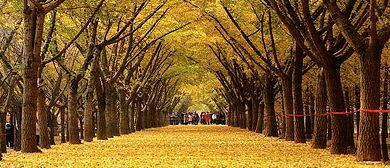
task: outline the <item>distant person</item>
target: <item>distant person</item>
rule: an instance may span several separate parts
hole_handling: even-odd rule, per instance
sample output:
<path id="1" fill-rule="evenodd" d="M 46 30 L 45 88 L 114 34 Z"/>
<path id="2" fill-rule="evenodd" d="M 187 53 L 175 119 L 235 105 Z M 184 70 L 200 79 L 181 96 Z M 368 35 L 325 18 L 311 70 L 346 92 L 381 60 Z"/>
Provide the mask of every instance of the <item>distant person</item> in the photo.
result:
<path id="1" fill-rule="evenodd" d="M 217 124 L 217 114 L 215 113 L 213 113 L 211 117 L 212 119 L 212 124 Z"/>
<path id="2" fill-rule="evenodd" d="M 206 124 L 205 117 L 205 112 L 202 112 L 200 118 L 201 116 L 201 124 L 204 124 L 202 125 Z"/>
<path id="3" fill-rule="evenodd" d="M 209 125 L 211 121 L 210 122 L 211 118 L 211 115 L 208 111 L 205 115 L 205 120 L 207 125 Z"/>
<path id="4" fill-rule="evenodd" d="M 14 125 L 7 123 L 6 126 L 6 146 L 9 147 L 13 148 L 14 146 L 14 129 L 15 131 Z"/>
<path id="5" fill-rule="evenodd" d="M 188 123 L 190 126 L 193 122 L 193 117 L 194 117 L 192 113 L 189 113 L 188 116 Z"/>
<path id="6" fill-rule="evenodd" d="M 39 145 L 40 135 L 40 128 L 37 120 L 36 125 L 36 133 L 37 145 Z"/>
<path id="7" fill-rule="evenodd" d="M 198 113 L 195 112 L 194 115 L 194 124 L 197 125 L 198 125 L 199 121 L 199 117 Z"/>

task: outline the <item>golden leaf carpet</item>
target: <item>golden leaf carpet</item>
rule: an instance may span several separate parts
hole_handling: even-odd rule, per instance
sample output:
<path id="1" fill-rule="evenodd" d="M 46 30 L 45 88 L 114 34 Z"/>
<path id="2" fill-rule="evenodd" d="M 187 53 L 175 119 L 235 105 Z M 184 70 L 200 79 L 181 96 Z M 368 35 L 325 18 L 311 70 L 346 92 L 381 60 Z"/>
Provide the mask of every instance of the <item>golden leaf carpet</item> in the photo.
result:
<path id="1" fill-rule="evenodd" d="M 62 144 L 52 146 L 52 149 L 43 149 L 43 153 L 29 153 L 13 152 L 4 154 L 3 161 L 0 161 L 0 167 L 384 167 L 385 165 L 380 162 L 357 162 L 355 156 L 351 155 L 331 155 L 329 150 L 312 149 L 309 144 L 297 144 L 251 132 L 242 129 L 223 126 L 212 126 L 172 126 L 150 129 L 123 136 L 117 137 L 104 141 L 84 142 L 86 143 L 78 145 Z"/>

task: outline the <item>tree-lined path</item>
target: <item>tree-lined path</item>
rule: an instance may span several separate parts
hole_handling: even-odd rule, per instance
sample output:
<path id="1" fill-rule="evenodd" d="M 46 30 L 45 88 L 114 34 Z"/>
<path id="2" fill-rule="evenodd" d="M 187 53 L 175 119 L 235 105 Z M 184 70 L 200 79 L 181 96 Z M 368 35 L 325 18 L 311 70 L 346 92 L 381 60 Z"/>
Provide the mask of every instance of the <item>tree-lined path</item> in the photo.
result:
<path id="1" fill-rule="evenodd" d="M 106 164 L 129 165 L 145 165 L 190 166 L 198 163 L 202 166 L 308 166 L 318 167 L 329 166 L 363 166 L 373 161 L 388 163 L 389 122 L 390 28 L 390 0 L 145 0 L 0 0 L 0 161 L 2 165 L 27 165 L 23 158 L 38 164 L 57 164 L 86 163 L 80 167 Z M 197 124 L 226 124 L 228 127 L 183 126 Z M 364 163 L 355 163 L 351 157 Z M 182 125 L 173 128 L 167 125 Z"/>
<path id="2" fill-rule="evenodd" d="M 375 162 L 357 162 L 355 157 L 351 155 L 331 155 L 327 150 L 313 149 L 307 144 L 297 144 L 293 142 L 289 142 L 273 137 L 265 137 L 264 135 L 233 127 L 210 125 L 212 126 L 171 126 L 159 128 L 154 128 L 115 138 L 104 141 L 99 141 L 87 142 L 81 145 L 73 145 L 67 144 L 55 145 L 49 150 L 43 150 L 43 153 L 27 153 L 15 152 L 4 154 L 4 161 L 0 162 L 0 167 L 24 166 L 29 167 L 143 167 L 257 167 L 353 167 L 376 166 L 380 167 L 385 166 L 381 163 Z"/>

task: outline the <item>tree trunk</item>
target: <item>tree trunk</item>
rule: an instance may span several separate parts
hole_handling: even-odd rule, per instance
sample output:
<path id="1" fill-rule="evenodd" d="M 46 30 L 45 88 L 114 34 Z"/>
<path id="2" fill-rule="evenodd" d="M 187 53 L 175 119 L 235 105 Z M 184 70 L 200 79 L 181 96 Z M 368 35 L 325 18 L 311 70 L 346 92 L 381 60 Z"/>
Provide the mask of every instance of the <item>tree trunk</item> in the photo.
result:
<path id="1" fill-rule="evenodd" d="M 93 102 L 94 96 L 95 82 L 96 78 L 95 74 L 94 74 L 91 69 L 90 76 L 88 82 L 85 98 L 85 102 L 84 121 L 84 129 L 85 127 L 84 134 L 84 141 L 88 142 L 92 142 L 93 140 L 94 134 L 93 117 L 93 113 L 95 110 L 94 104 Z"/>
<path id="2" fill-rule="evenodd" d="M 311 116 L 310 119 L 311 124 L 312 136 L 313 136 L 315 121 L 316 116 L 315 115 L 314 97 L 312 90 L 314 89 L 311 89 L 311 92 L 309 94 L 309 112 Z M 311 88 L 313 88 L 312 85 Z M 325 92 L 326 94 L 326 91 Z"/>
<path id="3" fill-rule="evenodd" d="M 51 149 L 50 144 L 48 125 L 47 119 L 46 106 L 45 96 L 43 92 L 44 91 L 40 89 L 38 90 L 37 101 L 38 118 L 38 122 L 40 129 L 40 140 L 39 144 L 41 148 L 47 149 Z"/>
<path id="4" fill-rule="evenodd" d="M 324 149 L 326 148 L 327 136 L 327 117 L 326 112 L 327 112 L 326 108 L 327 104 L 326 87 L 325 79 L 324 75 L 323 70 L 324 69 L 320 68 L 317 73 L 316 87 L 314 104 L 315 108 L 315 120 L 313 137 L 312 148 L 320 149 Z"/>
<path id="5" fill-rule="evenodd" d="M 297 45 L 296 50 L 293 74 L 293 101 L 294 117 L 294 139 L 295 143 L 306 143 L 305 129 L 303 112 L 302 93 L 302 75 L 303 57 L 303 53 L 302 49 L 298 46 Z"/>
<path id="6" fill-rule="evenodd" d="M 131 103 L 131 105 L 129 117 L 130 122 L 129 127 L 130 127 L 129 129 L 130 133 L 136 132 L 135 131 L 135 124 L 134 126 L 135 122 L 134 124 L 135 112 L 135 107 L 136 105 L 134 100 L 132 100 Z"/>
<path id="7" fill-rule="evenodd" d="M 259 102 L 257 98 L 253 98 L 252 101 L 252 122 L 251 126 L 252 126 L 251 130 L 253 131 L 257 130 L 256 129 L 258 118 L 259 106 Z"/>
<path id="8" fill-rule="evenodd" d="M 283 98 L 285 114 L 286 114 L 285 119 L 286 120 L 285 137 L 286 141 L 294 141 L 294 126 L 293 107 L 293 103 L 292 84 L 292 79 L 290 78 L 285 78 L 287 79 L 283 79 L 282 84 Z"/>
<path id="9" fill-rule="evenodd" d="M 15 141 L 15 145 L 14 150 L 16 151 L 20 151 L 21 149 L 21 130 L 20 132 L 22 123 L 21 119 L 22 121 L 22 107 L 17 105 L 15 110 L 17 111 L 16 116 L 17 124 L 17 128 L 15 136 L 16 136 Z"/>
<path id="10" fill-rule="evenodd" d="M 356 115 L 356 121 L 357 135 L 355 136 L 359 137 L 359 133 L 360 117 L 360 89 L 358 85 L 355 85 L 355 109 L 357 110 Z"/>
<path id="11" fill-rule="evenodd" d="M 278 135 L 276 119 L 275 115 L 274 104 L 274 91 L 272 81 L 272 75 L 268 74 L 263 78 L 265 79 L 263 91 L 264 101 L 264 108 L 266 116 L 266 124 L 265 133 L 263 133 L 267 136 L 270 136 L 277 137 Z"/>
<path id="12" fill-rule="evenodd" d="M 388 123 L 387 125 L 388 119 L 388 114 L 385 112 L 383 112 L 382 115 L 382 127 L 381 136 L 382 146 L 381 144 L 382 152 L 382 161 L 386 162 L 387 161 L 389 160 L 388 155 L 387 142 L 386 140 L 388 136 Z M 387 101 L 388 88 L 389 72 L 389 68 L 386 63 L 385 68 L 385 77 L 383 85 L 383 97 L 382 110 L 387 110 L 388 100 Z"/>
<path id="13" fill-rule="evenodd" d="M 357 152 L 357 160 L 360 161 L 370 160 L 371 161 L 376 161 L 381 159 L 381 155 L 379 135 L 379 115 L 374 113 L 365 112 L 364 110 L 375 110 L 379 109 L 380 103 L 380 63 L 381 49 L 377 48 L 370 52 L 366 50 L 365 55 L 360 57 L 361 69 L 360 83 L 361 87 L 361 109 L 363 109 L 360 118 L 360 124 L 358 141 Z"/>
<path id="14" fill-rule="evenodd" d="M 45 17 L 45 13 L 36 9 L 33 5 L 29 6 L 28 7 L 26 2 L 24 9 L 24 43 L 22 61 L 22 74 L 24 87 L 23 94 L 22 117 L 21 144 L 21 151 L 25 153 L 39 152 L 40 151 L 37 147 L 37 142 L 35 131 L 36 133 L 37 107 L 37 100 L 38 90 L 37 86 L 38 74 L 38 69 L 41 63 L 40 51 L 41 51 L 43 29 Z"/>
<path id="15" fill-rule="evenodd" d="M 243 102 L 242 101 L 240 108 L 241 108 L 240 112 L 241 110 L 241 123 L 242 123 L 241 127 L 242 129 L 246 129 L 247 128 L 246 115 L 247 117 L 246 112 L 247 112 L 245 103 Z M 249 112 L 249 109 L 248 110 Z"/>
<path id="16" fill-rule="evenodd" d="M 114 116 L 114 121 L 116 121 L 115 123 L 114 132 L 114 136 L 120 136 L 120 111 L 118 110 L 118 106 L 119 98 L 118 93 L 116 89 L 115 84 L 113 88 L 114 90 L 113 95 L 114 105 L 113 103 L 113 108 L 114 112 L 112 113 L 116 114 Z"/>
<path id="17" fill-rule="evenodd" d="M 345 111 L 345 106 L 340 76 L 340 66 L 335 63 L 329 63 L 324 66 L 324 70 L 325 78 L 327 89 L 327 94 L 329 102 L 330 112 L 341 112 Z M 346 114 L 331 114 L 332 139 L 331 154 L 347 154 L 347 138 L 346 134 L 347 129 L 346 122 Z"/>
<path id="18" fill-rule="evenodd" d="M 123 87 L 121 87 L 119 91 L 120 97 L 119 95 L 120 107 L 120 134 L 129 134 L 129 115 L 128 106 L 126 102 L 126 93 Z"/>
<path id="19" fill-rule="evenodd" d="M 263 132 L 264 116 L 264 102 L 261 102 L 259 106 L 258 119 L 256 128 L 255 132 L 257 133 L 261 133 Z"/>
<path id="20" fill-rule="evenodd" d="M 1 151 L 0 153 L 7 153 L 6 142 L 6 127 L 5 129 L 6 121 L 6 114 L 5 112 L 1 112 L 0 115 L 0 136 L 1 134 L 0 141 L 0 145 Z"/>
<path id="21" fill-rule="evenodd" d="M 135 101 L 134 99 L 135 103 L 136 106 L 135 107 L 137 116 L 136 121 L 137 119 L 136 127 L 136 131 L 141 131 L 143 129 L 142 126 L 142 119 L 143 121 L 142 116 L 143 116 L 141 108 L 141 103 L 139 99 L 138 101 L 138 97 Z"/>
<path id="22" fill-rule="evenodd" d="M 98 90 L 100 89 L 96 89 L 98 107 L 97 120 L 97 139 L 100 140 L 105 140 L 107 139 L 106 124 L 106 113 L 105 115 L 106 109 L 106 102 L 105 93 L 100 93 L 102 92 Z"/>
<path id="23" fill-rule="evenodd" d="M 84 134 L 83 119 L 81 115 L 78 119 L 79 121 L 78 122 L 80 126 L 80 129 L 79 127 L 80 130 L 79 132 L 80 136 L 79 134 L 80 139 L 84 139 Z"/>
<path id="24" fill-rule="evenodd" d="M 106 130 L 107 138 L 113 138 L 115 133 L 116 122 L 115 117 L 114 102 L 115 104 L 114 97 L 114 89 L 112 85 L 113 84 L 107 84 L 106 87 L 106 111 L 105 115 L 106 121 Z"/>
<path id="25" fill-rule="evenodd" d="M 72 144 L 81 144 L 81 141 L 79 137 L 78 118 L 77 107 L 78 105 L 77 100 L 78 80 L 75 78 L 77 77 L 72 77 L 71 82 L 71 84 L 69 88 L 68 103 L 68 121 L 69 139 L 69 143 Z"/>
<path id="26" fill-rule="evenodd" d="M 151 105 L 148 105 L 145 111 L 144 116 L 145 114 L 145 120 L 144 118 L 145 122 L 145 128 L 151 128 L 152 120 L 151 122 L 152 116 L 152 109 Z"/>
<path id="27" fill-rule="evenodd" d="M 53 145 L 55 145 L 55 141 L 54 136 L 55 138 L 55 132 L 54 132 L 57 125 L 58 125 L 56 116 L 50 111 L 52 110 L 47 110 L 46 108 L 46 113 L 49 118 L 48 119 L 50 131 L 49 129 L 50 144 Z"/>
<path id="28" fill-rule="evenodd" d="M 347 138 L 348 146 L 352 151 L 356 151 L 356 149 L 354 141 L 354 136 L 353 138 L 354 133 L 353 118 L 353 114 L 348 114 L 346 120 L 347 118 L 347 124 L 346 122 L 347 128 Z M 345 101 L 346 111 L 348 112 L 352 111 L 350 109 L 349 92 L 348 87 L 345 91 Z"/>
<path id="29" fill-rule="evenodd" d="M 61 123 L 61 143 L 65 143 L 66 142 L 65 135 L 65 106 L 60 106 L 59 111 L 60 111 Z"/>
<path id="30" fill-rule="evenodd" d="M 246 114 L 245 119 L 246 117 L 246 121 L 245 124 L 246 122 L 246 126 L 250 132 L 251 130 L 252 132 L 252 118 L 253 114 L 252 107 L 252 101 L 249 101 L 247 104 L 248 113 Z"/>
<path id="31" fill-rule="evenodd" d="M 329 115 L 327 117 L 327 140 L 332 140 L 332 117 L 333 116 Z M 328 108 L 327 112 L 329 113 L 330 111 Z"/>
<path id="32" fill-rule="evenodd" d="M 306 134 L 306 138 L 308 139 L 312 139 L 312 135 L 311 120 L 310 112 L 309 107 L 310 106 L 306 105 L 304 106 L 305 116 L 306 114 L 305 118 L 305 122 Z"/>
<path id="33" fill-rule="evenodd" d="M 234 127 L 233 126 L 233 121 L 232 123 L 233 119 L 233 106 L 230 102 L 229 105 L 229 107 L 227 117 L 226 115 L 226 120 L 228 121 L 226 121 L 228 126 Z"/>
<path id="34" fill-rule="evenodd" d="M 245 114 L 246 110 L 245 109 L 245 105 L 244 103 L 240 101 L 238 109 L 239 109 L 239 126 L 241 129 L 245 129 L 246 128 L 245 119 L 246 115 Z"/>

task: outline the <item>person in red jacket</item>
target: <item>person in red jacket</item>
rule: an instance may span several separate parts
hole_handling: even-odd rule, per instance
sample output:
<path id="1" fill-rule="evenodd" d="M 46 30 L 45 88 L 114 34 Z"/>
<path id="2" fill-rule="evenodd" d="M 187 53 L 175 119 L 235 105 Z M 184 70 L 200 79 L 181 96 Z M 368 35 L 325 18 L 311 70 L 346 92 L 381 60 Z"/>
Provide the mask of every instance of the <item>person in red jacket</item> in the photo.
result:
<path id="1" fill-rule="evenodd" d="M 211 116 L 211 115 L 208 111 L 205 116 L 206 124 L 209 125 L 210 124 Z"/>

